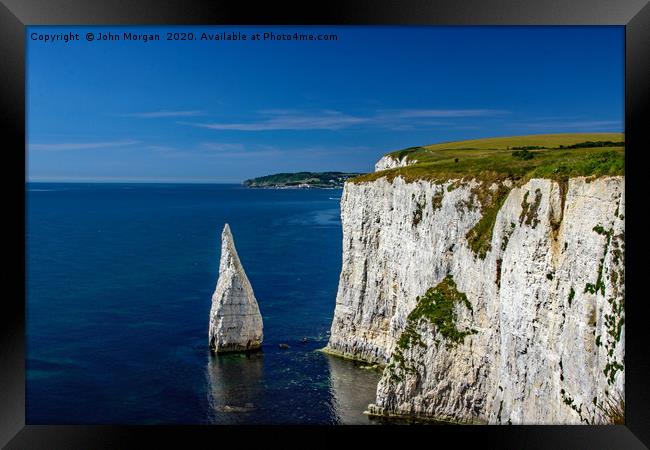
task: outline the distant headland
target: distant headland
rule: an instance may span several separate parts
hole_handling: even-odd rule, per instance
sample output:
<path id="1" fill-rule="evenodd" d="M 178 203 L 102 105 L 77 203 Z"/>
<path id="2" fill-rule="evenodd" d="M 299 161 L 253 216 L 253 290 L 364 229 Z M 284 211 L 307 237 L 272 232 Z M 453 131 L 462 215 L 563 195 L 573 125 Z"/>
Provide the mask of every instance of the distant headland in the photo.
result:
<path id="1" fill-rule="evenodd" d="M 279 173 L 245 180 L 242 184 L 247 187 L 262 188 L 341 188 L 347 179 L 361 175 L 360 173 L 335 172 L 298 172 L 296 173 Z"/>

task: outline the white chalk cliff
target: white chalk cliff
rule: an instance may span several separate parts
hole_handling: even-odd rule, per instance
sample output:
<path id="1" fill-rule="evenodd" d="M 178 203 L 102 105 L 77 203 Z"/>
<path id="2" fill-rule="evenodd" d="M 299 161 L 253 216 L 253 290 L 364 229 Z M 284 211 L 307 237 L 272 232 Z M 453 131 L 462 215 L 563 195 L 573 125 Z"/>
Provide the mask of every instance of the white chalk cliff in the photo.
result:
<path id="1" fill-rule="evenodd" d="M 624 176 L 594 178 L 576 177 L 561 182 L 537 178 L 518 185 L 507 183 L 504 199 L 497 212 L 492 234 L 482 255 L 468 244 L 468 235 L 483 216 L 479 192 L 498 187 L 482 185 L 479 181 L 405 181 L 401 177 L 345 184 L 341 202 L 343 234 L 343 262 L 328 350 L 335 354 L 386 365 L 369 413 L 495 424 L 568 424 L 605 422 L 601 408 L 610 399 L 624 396 L 624 215 L 625 211 Z M 419 300 L 428 293 L 430 311 L 425 304 L 415 311 Z M 452 295 L 435 297 L 443 291 Z M 439 306 L 444 299 L 449 309 Z"/>
<path id="2" fill-rule="evenodd" d="M 399 167 L 403 167 L 417 163 L 417 160 L 410 160 L 407 155 L 403 156 L 400 160 L 390 155 L 384 155 L 375 165 L 375 171 L 380 171 Z"/>
<path id="3" fill-rule="evenodd" d="M 263 340 L 263 323 L 258 304 L 254 295 L 252 287 L 243 268 L 234 245 L 234 240 L 228 224 L 226 224 L 222 233 L 221 255 L 218 280 L 212 299 L 209 328 L 209 347 L 216 352 L 228 352 L 247 351 L 259 349 Z"/>

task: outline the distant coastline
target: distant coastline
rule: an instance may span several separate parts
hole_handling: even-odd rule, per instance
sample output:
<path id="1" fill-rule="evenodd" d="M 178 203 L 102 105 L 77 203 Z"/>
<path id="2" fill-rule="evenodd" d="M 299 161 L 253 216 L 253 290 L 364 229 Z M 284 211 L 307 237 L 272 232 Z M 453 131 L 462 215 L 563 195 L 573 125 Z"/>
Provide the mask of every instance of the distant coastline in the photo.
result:
<path id="1" fill-rule="evenodd" d="M 361 173 L 337 172 L 299 172 L 295 173 L 279 173 L 245 180 L 242 184 L 247 187 L 254 188 L 293 189 L 306 189 L 310 188 L 327 189 L 342 188 L 344 183 L 347 179 L 361 175 Z"/>

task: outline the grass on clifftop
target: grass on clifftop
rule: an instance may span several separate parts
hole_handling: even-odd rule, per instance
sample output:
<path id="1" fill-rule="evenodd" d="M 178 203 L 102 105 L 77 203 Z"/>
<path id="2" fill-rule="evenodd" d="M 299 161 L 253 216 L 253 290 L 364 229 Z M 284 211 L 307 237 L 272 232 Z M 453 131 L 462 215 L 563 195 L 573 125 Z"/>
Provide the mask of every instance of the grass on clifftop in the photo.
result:
<path id="1" fill-rule="evenodd" d="M 473 178 L 486 181 L 497 181 L 507 179 L 550 178 L 562 178 L 580 176 L 624 175 L 624 133 L 578 133 L 568 134 L 536 135 L 492 138 L 444 143 L 406 149 L 388 154 L 399 160 L 405 156 L 410 161 L 416 160 L 415 165 L 366 174 L 349 180 L 353 183 L 372 181 L 384 177 L 390 181 L 399 176 L 408 181 L 423 179 L 443 182 L 450 179 L 469 179 Z"/>

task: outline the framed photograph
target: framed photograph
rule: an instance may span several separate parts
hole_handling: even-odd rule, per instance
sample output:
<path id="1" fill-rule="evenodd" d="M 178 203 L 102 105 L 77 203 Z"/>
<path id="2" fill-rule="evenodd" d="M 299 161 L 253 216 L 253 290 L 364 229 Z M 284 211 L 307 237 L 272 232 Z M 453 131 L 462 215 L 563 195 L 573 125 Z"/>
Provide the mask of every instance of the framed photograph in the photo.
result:
<path id="1" fill-rule="evenodd" d="M 5 135 L 7 212 L 5 220 L 11 250 L 4 273 L 9 292 L 2 313 L 0 443 L 7 448 L 124 448 L 228 439 L 266 442 L 278 432 L 296 433 L 295 446 L 320 436 L 335 445 L 354 437 L 372 445 L 444 439 L 499 448 L 645 448 L 650 442 L 646 316 L 641 269 L 644 254 L 643 157 L 647 139 L 650 8 L 644 1 L 551 2 L 336 2 L 319 5 L 166 2 L 4 1 L 0 8 L 1 86 Z"/>

